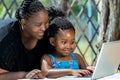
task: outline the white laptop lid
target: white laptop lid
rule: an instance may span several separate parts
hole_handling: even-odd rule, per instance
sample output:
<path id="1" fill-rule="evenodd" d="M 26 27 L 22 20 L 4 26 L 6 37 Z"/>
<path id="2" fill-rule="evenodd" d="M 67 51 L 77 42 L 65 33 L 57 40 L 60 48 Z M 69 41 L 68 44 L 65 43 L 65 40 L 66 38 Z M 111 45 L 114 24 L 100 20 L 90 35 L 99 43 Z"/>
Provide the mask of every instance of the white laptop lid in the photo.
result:
<path id="1" fill-rule="evenodd" d="M 113 42 L 109 42 L 103 43 L 100 53 L 99 53 L 95 69 L 92 76 L 92 80 L 104 77 L 110 75 L 115 74 L 117 72 L 119 64 L 120 64 L 120 41 L 111 41 Z"/>

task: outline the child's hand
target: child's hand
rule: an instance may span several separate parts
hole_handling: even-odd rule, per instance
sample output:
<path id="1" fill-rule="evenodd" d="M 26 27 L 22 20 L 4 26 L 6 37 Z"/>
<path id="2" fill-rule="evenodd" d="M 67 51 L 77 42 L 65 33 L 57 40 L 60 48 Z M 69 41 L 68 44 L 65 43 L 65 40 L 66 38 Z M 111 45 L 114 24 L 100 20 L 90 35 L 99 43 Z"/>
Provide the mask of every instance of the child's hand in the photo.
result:
<path id="1" fill-rule="evenodd" d="M 75 76 L 82 76 L 80 77 L 85 76 L 90 76 L 91 74 L 92 73 L 88 70 L 82 69 L 78 70 L 72 70 L 72 75 Z"/>
<path id="2" fill-rule="evenodd" d="M 93 72 L 95 68 L 94 66 L 88 66 L 87 69 L 91 72 Z"/>

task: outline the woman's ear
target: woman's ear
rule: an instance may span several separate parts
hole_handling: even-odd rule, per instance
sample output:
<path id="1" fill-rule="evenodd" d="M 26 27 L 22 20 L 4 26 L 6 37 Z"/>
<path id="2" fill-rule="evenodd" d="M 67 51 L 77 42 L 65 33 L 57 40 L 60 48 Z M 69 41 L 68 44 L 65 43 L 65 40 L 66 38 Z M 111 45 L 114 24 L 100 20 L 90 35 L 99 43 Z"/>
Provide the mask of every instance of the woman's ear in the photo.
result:
<path id="1" fill-rule="evenodd" d="M 49 40 L 51 45 L 54 46 L 55 46 L 55 40 L 52 36 Z"/>
<path id="2" fill-rule="evenodd" d="M 20 22 L 23 27 L 26 23 L 25 19 L 21 19 Z"/>
<path id="3" fill-rule="evenodd" d="M 25 19 L 21 19 L 20 21 L 22 30 L 24 30 L 24 29 L 26 23 Z"/>

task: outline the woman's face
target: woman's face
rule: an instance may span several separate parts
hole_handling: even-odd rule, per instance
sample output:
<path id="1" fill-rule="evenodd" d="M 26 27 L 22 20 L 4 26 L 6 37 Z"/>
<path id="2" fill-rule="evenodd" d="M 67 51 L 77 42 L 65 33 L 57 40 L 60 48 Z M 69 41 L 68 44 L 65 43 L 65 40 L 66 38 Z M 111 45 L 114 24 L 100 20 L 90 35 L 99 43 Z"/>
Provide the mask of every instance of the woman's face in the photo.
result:
<path id="1" fill-rule="evenodd" d="M 26 20 L 25 19 L 25 24 L 23 24 L 23 33 L 26 37 L 36 39 L 42 39 L 45 31 L 48 27 L 49 25 L 48 17 L 48 13 L 44 10 L 39 11 L 41 12 L 36 13 L 31 16 Z"/>
<path id="2" fill-rule="evenodd" d="M 66 30 L 59 30 L 55 37 L 55 45 L 54 46 L 56 50 L 56 52 L 58 55 L 65 56 L 69 55 L 75 48 L 76 44 L 75 43 L 75 34 L 74 30 L 70 29 Z"/>

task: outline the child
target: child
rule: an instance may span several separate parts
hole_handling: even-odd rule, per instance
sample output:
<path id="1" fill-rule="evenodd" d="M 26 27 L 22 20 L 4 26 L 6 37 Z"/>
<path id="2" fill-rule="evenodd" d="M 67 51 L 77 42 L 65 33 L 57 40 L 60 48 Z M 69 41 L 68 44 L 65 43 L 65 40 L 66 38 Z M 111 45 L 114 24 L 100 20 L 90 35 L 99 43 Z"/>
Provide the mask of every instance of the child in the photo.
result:
<path id="1" fill-rule="evenodd" d="M 63 76 L 71 75 L 76 76 L 90 76 L 91 74 L 91 72 L 85 67 L 87 67 L 82 57 L 78 54 L 73 52 L 75 48 L 76 44 L 75 43 L 75 30 L 73 26 L 70 21 L 69 22 L 66 18 L 62 17 L 57 17 L 51 21 L 50 26 L 48 30 L 50 44 L 51 44 L 53 48 L 53 52 L 52 52 L 49 54 L 47 54 L 42 57 L 42 61 L 41 64 L 42 62 L 41 69 L 44 73 L 45 71 L 46 76 L 50 78 L 55 78 Z"/>

